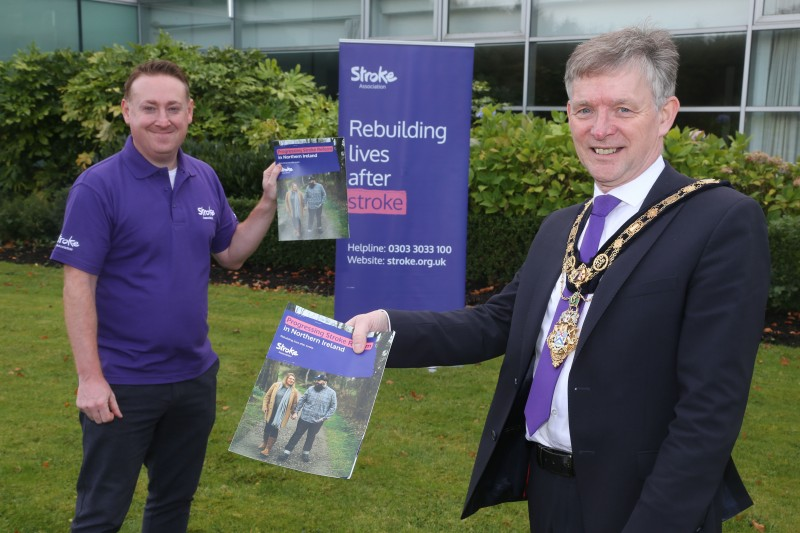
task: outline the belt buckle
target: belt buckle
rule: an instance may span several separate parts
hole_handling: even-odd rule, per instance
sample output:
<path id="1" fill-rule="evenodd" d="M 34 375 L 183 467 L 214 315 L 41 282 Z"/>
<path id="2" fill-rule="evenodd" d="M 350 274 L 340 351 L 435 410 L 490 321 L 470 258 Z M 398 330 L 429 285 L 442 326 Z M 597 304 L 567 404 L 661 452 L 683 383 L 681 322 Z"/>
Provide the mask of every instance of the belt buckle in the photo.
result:
<path id="1" fill-rule="evenodd" d="M 537 462 L 540 467 L 556 475 L 567 477 L 574 477 L 574 468 L 572 455 L 568 453 L 550 449 L 536 442 L 536 454 Z"/>

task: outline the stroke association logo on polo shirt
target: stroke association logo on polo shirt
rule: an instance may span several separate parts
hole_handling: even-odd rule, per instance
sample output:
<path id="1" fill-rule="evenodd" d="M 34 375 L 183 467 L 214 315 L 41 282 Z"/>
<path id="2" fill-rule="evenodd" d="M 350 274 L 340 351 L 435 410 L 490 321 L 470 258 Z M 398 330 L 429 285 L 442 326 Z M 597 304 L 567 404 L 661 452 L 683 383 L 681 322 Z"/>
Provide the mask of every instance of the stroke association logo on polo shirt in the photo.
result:
<path id="1" fill-rule="evenodd" d="M 387 88 L 388 84 L 398 81 L 398 79 L 394 72 L 386 70 L 382 66 L 378 66 L 378 71 L 372 71 L 363 66 L 353 66 L 350 70 L 351 76 L 350 81 L 359 83 L 359 89 L 374 89 L 383 90 Z"/>
<path id="2" fill-rule="evenodd" d="M 71 252 L 80 247 L 80 243 L 71 236 L 67 238 L 64 237 L 63 234 L 60 234 L 56 244 L 57 248 L 63 249 Z"/>
<path id="3" fill-rule="evenodd" d="M 210 207 L 208 208 L 198 207 L 197 212 L 200 217 L 205 220 L 211 220 L 213 221 L 216 214 L 214 210 Z"/>

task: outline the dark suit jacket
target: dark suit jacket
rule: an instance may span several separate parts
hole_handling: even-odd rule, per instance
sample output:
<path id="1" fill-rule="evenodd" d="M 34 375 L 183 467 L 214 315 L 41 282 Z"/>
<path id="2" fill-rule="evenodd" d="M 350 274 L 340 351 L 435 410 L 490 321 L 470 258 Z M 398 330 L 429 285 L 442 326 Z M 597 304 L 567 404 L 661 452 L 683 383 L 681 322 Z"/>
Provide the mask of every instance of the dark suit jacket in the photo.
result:
<path id="1" fill-rule="evenodd" d="M 741 426 L 762 328 L 769 280 L 769 254 L 764 216 L 756 202 L 726 186 L 695 194 L 656 219 L 618 256 L 598 286 L 584 323 L 569 380 L 570 428 L 578 488 L 587 532 L 689 532 L 731 516 L 752 504 L 729 456 Z M 537 232 L 526 260 L 511 283 L 484 305 L 450 312 L 389 311 L 396 334 L 388 366 L 411 367 L 473 363 L 506 354 L 480 443 L 462 517 L 466 517 L 485 506 L 524 499 L 529 457 L 523 410 L 531 382 L 531 363 L 548 299 L 561 268 L 568 232 L 581 206 L 573 206 L 550 214 Z M 649 206 L 692 181 L 667 165 L 643 204 Z"/>

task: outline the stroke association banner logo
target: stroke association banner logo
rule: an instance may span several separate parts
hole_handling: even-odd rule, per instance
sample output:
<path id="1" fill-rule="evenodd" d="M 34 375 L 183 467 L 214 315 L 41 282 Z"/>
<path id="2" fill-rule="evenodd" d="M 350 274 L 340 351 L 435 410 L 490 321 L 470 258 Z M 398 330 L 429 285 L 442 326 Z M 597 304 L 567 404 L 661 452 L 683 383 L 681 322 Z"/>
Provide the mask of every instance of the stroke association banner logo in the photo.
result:
<path id="1" fill-rule="evenodd" d="M 350 70 L 350 82 L 359 82 L 358 89 L 386 89 L 388 84 L 399 81 L 394 72 L 385 70 L 382 65 L 379 64 L 376 71 L 371 71 L 363 66 L 353 66 Z"/>
<path id="2" fill-rule="evenodd" d="M 379 307 L 389 308 L 446 310 L 464 307 L 467 213 L 472 74 L 474 46 L 465 44 L 411 43 L 342 40 L 340 44 L 339 136 L 345 139 L 350 238 L 337 240 L 335 317 L 340 320 Z"/>

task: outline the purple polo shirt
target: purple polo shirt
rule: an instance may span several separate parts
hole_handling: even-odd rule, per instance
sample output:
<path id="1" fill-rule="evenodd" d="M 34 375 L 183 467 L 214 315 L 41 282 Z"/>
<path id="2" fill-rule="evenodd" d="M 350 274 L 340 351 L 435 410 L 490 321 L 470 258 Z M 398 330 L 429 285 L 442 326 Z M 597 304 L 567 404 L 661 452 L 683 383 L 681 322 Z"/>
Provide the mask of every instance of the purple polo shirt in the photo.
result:
<path id="1" fill-rule="evenodd" d="M 105 378 L 111 384 L 149 384 L 172 383 L 195 378 L 207 370 L 218 359 L 209 342 L 207 321 L 210 254 L 227 250 L 238 222 L 227 201 L 218 178 L 210 166 L 180 151 L 174 189 L 170 187 L 167 168 L 156 168 L 140 154 L 129 137 L 123 150 L 83 172 L 74 183 L 68 199 L 62 232 L 50 258 L 98 276 L 96 296 L 99 353 Z"/>

